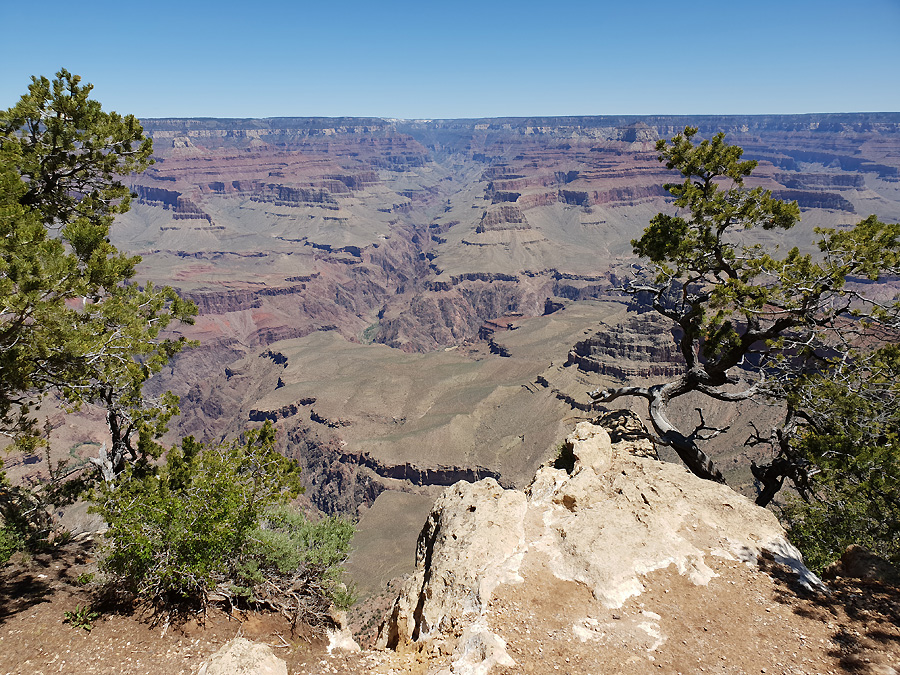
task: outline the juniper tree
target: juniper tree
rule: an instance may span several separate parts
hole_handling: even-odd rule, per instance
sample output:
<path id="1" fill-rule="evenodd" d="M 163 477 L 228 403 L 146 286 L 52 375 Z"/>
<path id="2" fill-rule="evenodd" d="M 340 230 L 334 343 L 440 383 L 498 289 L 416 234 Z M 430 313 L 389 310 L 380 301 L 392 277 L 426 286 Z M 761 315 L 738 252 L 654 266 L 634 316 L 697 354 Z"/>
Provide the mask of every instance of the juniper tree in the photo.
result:
<path id="1" fill-rule="evenodd" d="M 812 488 L 808 478 L 826 461 L 803 440 L 825 433 L 824 417 L 817 413 L 827 395 L 821 383 L 831 378 L 856 380 L 864 390 L 873 385 L 872 350 L 896 341 L 900 325 L 900 301 L 883 302 L 862 293 L 853 281 L 878 281 L 900 271 L 900 225 L 881 223 L 874 215 L 847 229 L 817 228 L 819 252 L 807 255 L 796 248 L 785 251 L 760 243 L 759 230 L 791 229 L 801 218 L 797 203 L 776 199 L 769 190 L 744 186 L 757 162 L 742 160 L 742 148 L 726 144 L 723 133 L 695 144 L 697 129 L 689 127 L 669 141 L 658 141 L 659 161 L 683 174 L 684 182 L 664 185 L 673 198 L 678 214 L 657 213 L 639 239 L 632 242 L 634 252 L 651 263 L 647 272 L 628 283 L 627 292 L 644 295 L 655 310 L 676 324 L 684 367 L 682 374 L 667 382 L 590 392 L 596 402 L 609 402 L 628 395 L 645 399 L 657 442 L 672 447 L 692 472 L 704 479 L 725 482 L 722 473 L 702 448 L 703 442 L 724 431 L 701 423 L 689 429 L 670 418 L 669 405 L 675 399 L 694 392 L 726 403 L 758 398 L 782 402 L 787 415 L 769 432 L 759 431 L 750 442 L 771 442 L 775 452 L 771 464 L 752 469 L 763 485 L 757 502 L 766 505 L 789 477 L 807 498 Z M 860 427 L 871 428 L 860 409 Z"/>
<path id="2" fill-rule="evenodd" d="M 0 431 L 24 448 L 34 448 L 43 441 L 32 410 L 52 392 L 70 409 L 89 402 L 105 408 L 111 439 L 95 461 L 106 479 L 122 471 L 125 461 L 157 450 L 152 442 L 177 408 L 177 399 L 169 393 L 156 401 L 143 398 L 143 383 L 187 343 L 162 333 L 172 320 L 190 321 L 195 311 L 192 304 L 181 301 L 172 289 L 136 286 L 134 279 L 140 257 L 122 254 L 108 239 L 115 216 L 129 210 L 131 193 L 124 179 L 150 165 L 152 145 L 135 116 L 103 111 L 101 104 L 89 97 L 92 87 L 64 69 L 52 80 L 34 76 L 27 92 L 14 107 L 0 113 Z"/>

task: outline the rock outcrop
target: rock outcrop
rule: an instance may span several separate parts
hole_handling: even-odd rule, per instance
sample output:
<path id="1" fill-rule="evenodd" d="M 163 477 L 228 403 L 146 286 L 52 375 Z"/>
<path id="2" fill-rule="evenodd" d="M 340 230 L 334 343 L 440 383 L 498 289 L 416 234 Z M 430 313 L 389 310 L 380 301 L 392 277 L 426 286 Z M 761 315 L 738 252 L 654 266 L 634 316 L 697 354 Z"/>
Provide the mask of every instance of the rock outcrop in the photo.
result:
<path id="1" fill-rule="evenodd" d="M 273 650 L 267 645 L 256 643 L 241 637 L 237 637 L 225 645 L 200 667 L 198 675 L 287 675 L 287 667 L 285 662 L 274 654 Z"/>
<path id="2" fill-rule="evenodd" d="M 459 673 L 538 672 L 521 666 L 513 655 L 528 642 L 535 625 L 501 613 L 513 598 L 539 597 L 541 603 L 560 603 L 563 596 L 547 597 L 547 586 L 572 595 L 561 628 L 543 639 L 542 653 L 549 643 L 568 664 L 566 645 L 608 645 L 623 639 L 636 652 L 633 669 L 615 672 L 644 672 L 668 640 L 664 618 L 637 599 L 659 588 L 658 574 L 669 574 L 689 588 L 705 588 L 711 581 L 742 568 L 753 569 L 762 556 L 791 571 L 798 583 L 812 588 L 821 584 L 804 566 L 798 551 L 788 541 L 774 515 L 722 485 L 698 479 L 679 466 L 654 460 L 649 440 L 626 440 L 620 423 L 615 444 L 603 427 L 582 421 L 568 439 L 557 462 L 541 467 L 527 491 L 504 490 L 494 479 L 453 485 L 437 501 L 418 540 L 416 572 L 407 580 L 379 634 L 380 647 L 429 653 L 435 666 L 428 672 Z"/>
<path id="3" fill-rule="evenodd" d="M 830 564 L 823 572 L 823 577 L 830 579 L 841 577 L 852 579 L 873 580 L 897 584 L 900 583 L 900 571 L 883 558 L 860 546 L 854 544 L 847 547 L 840 559 Z"/>
<path id="4" fill-rule="evenodd" d="M 522 212 L 518 206 L 507 204 L 502 204 L 484 212 L 481 221 L 476 229 L 476 233 L 481 233 L 491 230 L 516 229 L 530 229 L 530 225 Z"/>
<path id="5" fill-rule="evenodd" d="M 582 371 L 593 372 L 627 381 L 637 377 L 677 377 L 683 370 L 683 358 L 678 349 L 678 344 L 673 337 L 670 323 L 658 314 L 648 313 L 632 316 L 620 325 L 609 329 L 602 330 L 575 344 L 568 354 L 566 366 L 575 365 Z"/>

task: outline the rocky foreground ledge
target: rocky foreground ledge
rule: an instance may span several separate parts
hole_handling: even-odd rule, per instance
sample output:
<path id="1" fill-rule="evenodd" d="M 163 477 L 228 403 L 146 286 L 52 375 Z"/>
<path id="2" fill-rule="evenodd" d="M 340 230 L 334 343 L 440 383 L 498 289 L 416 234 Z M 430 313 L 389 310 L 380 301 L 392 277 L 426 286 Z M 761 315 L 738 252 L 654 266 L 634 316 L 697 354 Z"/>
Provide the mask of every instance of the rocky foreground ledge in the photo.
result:
<path id="1" fill-rule="evenodd" d="M 403 587 L 379 633 L 378 647 L 395 651 L 399 658 L 382 662 L 378 672 L 405 672 L 416 661 L 415 672 L 450 674 L 520 673 L 769 672 L 828 673 L 830 664 L 820 659 L 827 640 L 828 621 L 808 621 L 799 628 L 788 604 L 775 603 L 776 594 L 823 593 L 821 582 L 805 567 L 774 515 L 723 485 L 698 479 L 679 466 L 657 460 L 648 440 L 613 442 L 605 428 L 583 421 L 566 441 L 575 465 L 564 469 L 566 456 L 540 469 L 526 492 L 503 489 L 492 479 L 453 485 L 436 502 L 418 541 L 416 570 Z"/>
<path id="2" fill-rule="evenodd" d="M 774 516 L 725 486 L 698 479 L 678 465 L 660 462 L 647 440 L 630 440 L 628 418 L 621 419 L 609 429 L 588 422 L 579 423 L 556 460 L 540 469 L 526 492 L 502 488 L 493 478 L 453 485 L 437 500 L 419 538 L 416 571 L 405 582 L 379 632 L 377 650 L 360 650 L 345 630 L 330 631 L 328 648 L 289 667 L 269 648 L 233 639 L 200 668 L 205 675 L 245 672 L 256 675 L 371 674 L 384 675 L 496 675 L 564 673 L 570 675 L 710 673 L 804 675 L 853 672 L 868 675 L 900 675 L 900 590 L 880 583 L 838 578 L 827 587 L 805 567 Z"/>
<path id="3" fill-rule="evenodd" d="M 320 637 L 301 626 L 295 633 L 281 616 L 213 609 L 204 617 L 162 630 L 140 615 L 105 614 L 89 632 L 62 623 L 63 612 L 91 601 L 90 593 L 74 580 L 90 569 L 91 550 L 84 539 L 54 556 L 43 555 L 0 568 L 0 673 L 120 673 L 124 675 L 229 675 L 240 672 L 250 675 L 511 675 L 515 674 L 622 675 L 709 673 L 787 675 L 900 675 L 900 586 L 867 557 L 849 549 L 824 588 L 803 566 L 772 515 L 723 486 L 696 479 L 679 466 L 658 462 L 646 441 L 626 441 L 628 425 L 604 422 L 612 435 L 592 424 L 579 424 L 559 459 L 540 469 L 527 491 L 505 490 L 492 479 L 452 485 L 436 503 L 420 536 L 416 571 L 405 583 L 380 629 L 381 649 L 360 650 L 349 634 L 344 617 L 334 616 L 338 628 Z"/>

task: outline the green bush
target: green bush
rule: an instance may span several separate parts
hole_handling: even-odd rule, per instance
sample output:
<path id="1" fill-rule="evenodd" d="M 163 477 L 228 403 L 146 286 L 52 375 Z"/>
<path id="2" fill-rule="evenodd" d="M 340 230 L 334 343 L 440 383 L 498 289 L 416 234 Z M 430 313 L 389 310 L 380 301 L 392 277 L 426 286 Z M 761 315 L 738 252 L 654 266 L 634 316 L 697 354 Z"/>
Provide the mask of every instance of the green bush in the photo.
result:
<path id="1" fill-rule="evenodd" d="M 811 377 L 801 381 L 789 403 L 811 411 L 809 428 L 794 441 L 793 449 L 815 468 L 802 495 L 806 499 L 790 498 L 781 513 L 791 539 L 798 547 L 812 570 L 819 571 L 839 557 L 849 544 L 858 544 L 900 566 L 900 344 L 889 344 L 865 354 L 856 354 L 855 360 L 825 376 Z"/>
<path id="2" fill-rule="evenodd" d="M 349 607 L 354 599 L 352 591 L 348 591 L 342 584 L 344 570 L 342 566 L 348 555 L 350 542 L 355 531 L 354 525 L 345 519 L 332 516 L 316 522 L 310 521 L 300 512 L 288 506 L 280 506 L 265 514 L 258 527 L 250 533 L 248 546 L 238 567 L 238 576 L 243 588 L 248 589 L 267 578 L 293 576 L 299 570 L 304 570 L 327 597 L 342 609 Z"/>
<path id="3" fill-rule="evenodd" d="M 576 461 L 573 444 L 563 440 L 556 448 L 556 455 L 553 464 L 554 469 L 565 470 L 569 475 L 573 472 Z"/>
<path id="4" fill-rule="evenodd" d="M 246 432 L 243 441 L 205 447 L 189 437 L 168 453 L 165 465 L 156 471 L 146 466 L 130 469 L 114 483 L 99 487 L 92 509 L 108 522 L 107 547 L 101 566 L 117 583 L 164 608 L 206 605 L 212 593 L 236 601 L 263 602 L 285 611 L 287 601 L 293 598 L 293 615 L 310 604 L 309 595 L 318 596 L 326 605 L 337 585 L 354 526 L 334 518 L 312 524 L 285 503 L 301 492 L 298 466 L 274 451 L 274 428 L 268 423 L 260 429 Z M 312 603 L 321 614 L 321 603 Z"/>
<path id="5" fill-rule="evenodd" d="M 91 572 L 84 572 L 76 577 L 75 583 L 82 586 L 86 586 L 94 582 L 96 577 L 95 573 Z"/>
<path id="6" fill-rule="evenodd" d="M 8 525 L 4 525 L 0 530 L 0 565 L 5 564 L 10 558 L 12 554 L 24 547 L 24 541 L 20 534 L 12 527 Z"/>
<path id="7" fill-rule="evenodd" d="M 11 485 L 4 474 L 0 471 L 0 564 L 7 562 L 13 553 L 21 550 L 31 552 L 42 550 L 48 546 L 53 527 L 48 509 L 49 504 L 43 484 L 36 487 L 29 485 Z"/>
<path id="8" fill-rule="evenodd" d="M 819 451 L 820 471 L 814 478 L 815 494 L 808 502 L 794 496 L 789 498 L 781 513 L 791 540 L 803 553 L 806 564 L 813 570 L 820 573 L 830 563 L 838 559 L 849 544 L 857 544 L 900 566 L 900 443 L 871 447 L 859 447 L 848 442 L 846 436 L 822 436 L 808 441 L 824 448 Z"/>
<path id="9" fill-rule="evenodd" d="M 94 622 L 100 618 L 100 613 L 92 609 L 88 605 L 80 606 L 76 605 L 75 611 L 64 611 L 64 623 L 68 623 L 75 628 L 81 628 L 89 632 L 92 630 Z"/>

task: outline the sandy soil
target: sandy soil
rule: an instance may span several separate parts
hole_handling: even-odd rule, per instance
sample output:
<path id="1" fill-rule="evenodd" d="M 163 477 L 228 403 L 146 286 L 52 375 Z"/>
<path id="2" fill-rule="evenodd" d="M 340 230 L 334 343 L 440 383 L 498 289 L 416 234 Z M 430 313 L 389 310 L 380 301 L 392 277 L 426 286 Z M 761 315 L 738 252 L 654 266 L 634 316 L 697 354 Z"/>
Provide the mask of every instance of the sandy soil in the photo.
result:
<path id="1" fill-rule="evenodd" d="M 92 542 L 84 539 L 52 552 L 28 557 L 18 553 L 0 572 L 0 674 L 45 675 L 57 673 L 144 675 L 171 675 L 196 673 L 203 661 L 236 635 L 268 644 L 287 662 L 292 673 L 326 655 L 327 638 L 305 625 L 292 633 L 289 623 L 281 615 L 252 612 L 227 612 L 214 607 L 204 616 L 167 626 L 145 608 L 138 605 L 111 605 L 100 600 L 90 584 L 78 583 L 79 576 L 95 571 Z M 90 604 L 100 615 L 89 631 L 64 622 L 65 613 Z"/>
<path id="2" fill-rule="evenodd" d="M 786 675 L 862 674 L 889 675 L 900 673 L 900 589 L 873 582 L 838 580 L 831 583 L 829 595 L 808 595 L 790 585 L 790 576 L 769 561 L 757 568 L 720 560 L 716 577 L 700 593 L 678 574 L 663 570 L 648 576 L 646 592 L 602 616 L 588 613 L 588 591 L 579 584 L 544 578 L 498 588 L 488 615 L 491 628 L 504 638 L 516 666 L 496 669 L 494 675 L 561 673 L 571 675 L 666 673 L 758 673 Z M 84 539 L 52 552 L 27 558 L 17 554 L 0 572 L 0 674 L 47 675 L 51 673 L 149 675 L 196 674 L 204 660 L 238 634 L 269 645 L 287 662 L 290 675 L 378 673 L 382 675 L 431 672 L 450 659 L 435 649 L 408 648 L 400 653 L 366 651 L 356 654 L 328 654 L 326 638 L 305 627 L 293 633 L 281 617 L 260 613 L 228 613 L 214 608 L 205 617 L 165 627 L 139 606 L 112 607 L 99 604 L 90 587 L 76 580 L 94 567 L 91 541 Z M 388 597 L 376 597 L 350 614 L 364 644 L 373 636 L 376 619 L 388 606 Z M 93 602 L 101 614 L 90 632 L 64 622 L 64 613 Z M 581 639 L 572 639 L 572 624 L 579 624 Z"/>
<path id="3" fill-rule="evenodd" d="M 507 641 L 515 667 L 496 670 L 497 674 L 557 672 L 569 675 L 668 673 L 773 673 L 781 675 L 820 675 L 849 672 L 893 673 L 892 665 L 900 665 L 900 596 L 895 589 L 842 581 L 834 585 L 830 596 L 810 595 L 790 585 L 795 577 L 764 561 L 771 573 L 737 562 L 721 560 L 710 562 L 717 575 L 706 587 L 695 587 L 683 576 L 669 569 L 655 572 L 645 578 L 646 591 L 615 610 L 597 612 L 587 589 L 578 584 L 551 579 L 527 579 L 525 584 L 505 586 L 492 603 L 490 626 Z"/>

